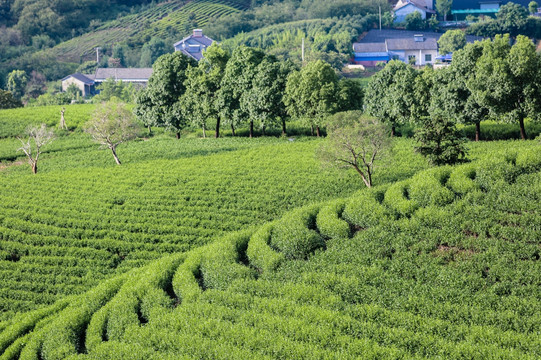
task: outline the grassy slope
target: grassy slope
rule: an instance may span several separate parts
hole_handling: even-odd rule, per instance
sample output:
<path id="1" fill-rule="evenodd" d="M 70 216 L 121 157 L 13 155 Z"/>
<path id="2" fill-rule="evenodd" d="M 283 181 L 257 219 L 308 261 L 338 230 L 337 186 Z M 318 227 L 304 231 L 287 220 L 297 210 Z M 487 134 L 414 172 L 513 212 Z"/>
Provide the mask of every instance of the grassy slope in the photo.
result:
<path id="1" fill-rule="evenodd" d="M 532 359 L 541 357 L 541 341 L 537 335 L 541 318 L 540 285 L 541 191 L 541 152 L 537 143 L 527 142 L 475 144 L 474 153 L 480 160 L 462 166 L 438 168 L 420 172 L 410 179 L 359 193 L 345 199 L 313 205 L 287 214 L 282 219 L 254 230 L 249 229 L 188 253 L 165 257 L 147 267 L 102 284 L 84 296 L 57 303 L 56 308 L 49 308 L 0 324 L 0 349 L 5 350 L 4 358 L 64 358 L 71 355 L 75 358 L 103 359 L 234 358 L 467 358 Z M 324 239 L 326 244 L 314 253 L 306 246 Z M 43 319 L 35 331 L 28 333 L 39 319 Z"/>

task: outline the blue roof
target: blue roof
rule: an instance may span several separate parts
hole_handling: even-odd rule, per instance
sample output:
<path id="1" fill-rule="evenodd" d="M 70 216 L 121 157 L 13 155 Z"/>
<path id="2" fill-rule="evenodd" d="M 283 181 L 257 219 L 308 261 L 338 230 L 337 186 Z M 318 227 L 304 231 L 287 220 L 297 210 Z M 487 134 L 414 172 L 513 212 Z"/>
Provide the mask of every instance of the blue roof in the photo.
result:
<path id="1" fill-rule="evenodd" d="M 357 54 L 354 58 L 355 61 L 388 61 L 390 60 L 390 56 L 357 56 Z"/>

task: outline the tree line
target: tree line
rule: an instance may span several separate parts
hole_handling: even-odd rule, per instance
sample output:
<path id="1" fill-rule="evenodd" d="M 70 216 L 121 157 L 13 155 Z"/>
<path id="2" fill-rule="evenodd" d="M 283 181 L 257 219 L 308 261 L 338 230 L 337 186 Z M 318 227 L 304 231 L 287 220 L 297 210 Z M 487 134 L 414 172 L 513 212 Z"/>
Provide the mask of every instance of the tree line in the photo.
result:
<path id="1" fill-rule="evenodd" d="M 205 51 L 204 58 L 198 63 L 179 52 L 164 55 L 155 62 L 152 75 L 147 88 L 137 93 L 134 114 L 148 127 L 155 126 L 162 127 L 175 132 L 179 139 L 181 130 L 190 125 L 201 128 L 205 137 L 210 124 L 215 124 L 215 137 L 220 137 L 220 127 L 224 125 L 230 127 L 233 135 L 240 126 L 247 126 L 253 138 L 255 125 L 264 133 L 269 127 L 280 126 L 285 135 L 287 131 L 287 121 L 292 118 L 302 120 L 311 127 L 313 134 L 320 135 L 320 127 L 328 116 L 337 112 L 362 108 L 363 92 L 359 84 L 352 80 L 340 78 L 329 64 L 321 60 L 308 63 L 300 69 L 289 61 L 279 61 L 275 56 L 266 54 L 262 50 L 243 46 L 238 47 L 230 54 L 218 45 L 214 44 Z"/>
<path id="2" fill-rule="evenodd" d="M 541 56 L 530 39 L 519 34 L 512 46 L 509 35 L 498 35 L 492 40 L 486 40 L 468 44 L 464 48 L 453 53 L 452 65 L 437 70 L 427 67 L 419 71 L 399 61 L 390 61 L 381 72 L 374 75 L 366 90 L 366 110 L 371 114 L 385 121 L 394 129 L 398 126 L 411 122 L 426 128 L 451 123 L 476 125 L 476 141 L 482 138 L 480 123 L 488 119 L 518 123 L 522 139 L 527 139 L 524 119 L 538 120 L 541 114 Z"/>

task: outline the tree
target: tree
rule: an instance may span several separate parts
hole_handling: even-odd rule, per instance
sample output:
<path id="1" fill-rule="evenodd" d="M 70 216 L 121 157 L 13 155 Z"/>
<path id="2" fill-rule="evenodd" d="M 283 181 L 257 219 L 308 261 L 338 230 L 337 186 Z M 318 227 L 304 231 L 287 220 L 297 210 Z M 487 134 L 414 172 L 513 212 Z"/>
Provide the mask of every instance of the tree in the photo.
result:
<path id="1" fill-rule="evenodd" d="M 153 63 L 161 56 L 165 54 L 170 52 L 168 46 L 164 40 L 156 37 L 152 37 L 150 41 L 144 44 L 141 51 L 140 66 L 143 67 L 152 67 Z"/>
<path id="2" fill-rule="evenodd" d="M 7 90 L 10 91 L 13 96 L 17 99 L 21 99 L 24 94 L 28 79 L 26 73 L 22 70 L 14 70 L 8 74 L 7 85 Z"/>
<path id="3" fill-rule="evenodd" d="M 52 129 L 47 129 L 46 124 L 41 124 L 39 127 L 35 126 L 30 126 L 27 130 L 28 139 L 24 141 L 20 138 L 18 138 L 23 146 L 17 150 L 24 152 L 27 157 L 32 169 L 32 173 L 36 174 L 38 170 L 38 166 L 37 168 L 39 158 L 42 152 L 42 147 L 48 144 L 54 140 L 54 133 Z"/>
<path id="4" fill-rule="evenodd" d="M 498 21 L 500 25 L 501 31 L 503 33 L 509 33 L 513 36 L 517 35 L 522 27 L 525 25 L 528 17 L 528 10 L 521 5 L 511 2 L 501 6 L 496 15 Z"/>
<path id="5" fill-rule="evenodd" d="M 436 0 L 436 9 L 439 15 L 443 17 L 444 21 L 448 20 L 447 19 L 447 16 L 451 10 L 453 1 L 451 0 Z"/>
<path id="6" fill-rule="evenodd" d="M 533 14 L 537 13 L 537 10 L 539 7 L 538 3 L 535 1 L 531 1 L 528 6 L 528 7 L 530 14 Z"/>
<path id="7" fill-rule="evenodd" d="M 535 46 L 529 38 L 519 35 L 514 45 L 510 47 L 508 35 L 503 36 L 497 35 L 493 41 L 485 40 L 483 53 L 476 63 L 475 75 L 468 83 L 478 103 L 490 109 L 490 111 L 510 121 L 515 121 L 519 123 L 522 140 L 527 138 L 524 123 L 524 119 L 529 116 L 534 119 L 538 118 L 541 111 L 541 75 L 539 69 L 541 62 L 540 55 L 536 54 Z"/>
<path id="8" fill-rule="evenodd" d="M 335 113 L 339 110 L 340 100 L 340 90 L 338 77 L 334 70 L 329 64 L 322 61 L 318 61 L 309 63 L 299 71 L 291 73 L 287 80 L 284 102 L 290 116 L 298 118 L 303 118 L 308 120 L 311 126 L 316 128 L 316 132 L 318 137 L 320 136 L 320 127 L 326 117 Z"/>
<path id="9" fill-rule="evenodd" d="M 442 35 L 438 41 L 439 51 L 442 54 L 452 53 L 458 50 L 463 48 L 466 44 L 466 37 L 464 32 L 458 29 L 454 30 L 448 30 Z"/>
<path id="10" fill-rule="evenodd" d="M 465 140 L 456 127 L 455 123 L 451 120 L 444 118 L 433 117 L 429 116 L 420 120 L 421 125 L 415 130 L 415 138 L 419 144 L 416 148 L 417 151 L 426 157 L 431 164 L 436 166 L 446 164 L 453 164 L 458 162 L 465 158 L 466 153 Z"/>
<path id="11" fill-rule="evenodd" d="M 139 119 L 141 119 L 146 126 L 157 126 L 164 127 L 175 132 L 177 139 L 180 138 L 180 131 L 186 124 L 185 114 L 182 111 L 180 100 L 186 89 L 184 83 L 186 79 L 186 71 L 189 66 L 196 67 L 198 62 L 186 56 L 180 52 L 176 52 L 171 54 L 166 54 L 160 57 L 153 65 L 153 73 L 149 80 L 147 88 L 139 92 L 136 98 L 136 106 L 133 111 Z"/>
<path id="12" fill-rule="evenodd" d="M 221 84 L 220 89 L 217 94 L 218 99 L 217 105 L 220 110 L 220 115 L 223 120 L 231 125 L 233 132 L 237 125 L 247 120 L 249 121 L 250 137 L 253 137 L 253 119 L 250 119 L 246 108 L 241 106 L 241 98 L 243 93 L 250 91 L 257 67 L 265 57 L 265 53 L 259 49 L 250 48 L 245 46 L 240 46 L 234 50 L 230 59 L 227 64 Z"/>
<path id="13" fill-rule="evenodd" d="M 420 12 L 416 11 L 415 10 L 414 12 L 407 14 L 405 19 L 406 27 L 407 30 L 421 30 L 425 29 L 426 25 L 425 21 L 424 21 Z"/>
<path id="14" fill-rule="evenodd" d="M 414 93 L 415 79 L 419 74 L 410 66 L 398 60 L 392 60 L 386 65 L 384 69 L 373 75 L 366 89 L 365 103 L 367 112 L 376 117 L 390 126 L 392 136 L 394 136 L 396 127 L 409 121 L 412 116 L 412 106 L 415 102 Z"/>
<path id="15" fill-rule="evenodd" d="M 385 155 L 391 146 L 391 142 L 388 133 L 388 128 L 382 123 L 374 118 L 362 116 L 360 111 L 345 112 L 338 113 L 333 117 L 331 122 L 327 127 L 328 132 L 327 141 L 318 149 L 318 155 L 323 162 L 332 166 L 355 169 L 359 174 L 367 187 L 371 187 L 373 183 L 372 179 L 375 162 Z"/>
<path id="16" fill-rule="evenodd" d="M 104 147 L 110 149 L 117 165 L 122 165 L 117 155 L 116 150 L 117 146 L 136 137 L 139 131 L 137 122 L 135 121 L 132 113 L 127 109 L 125 104 L 121 102 L 111 101 L 112 102 L 103 103 L 99 105 L 93 114 L 91 120 L 85 124 L 84 131 L 91 135 L 93 140 Z"/>
<path id="17" fill-rule="evenodd" d="M 24 105 L 12 95 L 11 92 L 0 89 L 0 109 L 9 109 L 14 108 L 21 107 Z"/>
<path id="18" fill-rule="evenodd" d="M 295 69 L 291 62 L 279 62 L 275 57 L 267 56 L 257 67 L 250 90 L 241 95 L 241 105 L 247 112 L 251 119 L 257 120 L 264 135 L 266 127 L 275 122 L 280 120 L 282 127 L 282 133 L 286 135 L 286 121 L 287 113 L 283 102 L 283 98 L 286 87 L 288 75 Z"/>
<path id="19" fill-rule="evenodd" d="M 185 83 L 186 89 L 181 101 L 183 105 L 187 117 L 193 124 L 202 128 L 204 137 L 207 137 L 205 132 L 208 119 L 212 119 L 216 120 L 215 138 L 219 138 L 220 126 L 219 108 L 217 105 L 217 98 L 216 94 L 219 90 L 226 66 L 229 59 L 229 54 L 217 44 L 212 44 L 204 53 L 204 57 L 199 63 L 197 67 L 190 67 L 186 72 L 186 79 Z"/>
<path id="20" fill-rule="evenodd" d="M 476 90 L 470 86 L 471 82 L 475 75 L 477 61 L 483 53 L 483 44 L 480 42 L 475 42 L 458 51 L 453 54 L 453 60 L 450 66 L 436 73 L 435 83 L 438 85 L 433 88 L 430 115 L 433 116 L 447 118 L 448 120 L 455 119 L 459 122 L 465 124 L 472 124 L 476 126 L 475 140 L 479 141 L 482 137 L 480 124 L 490 116 L 490 109 L 486 106 L 477 101 L 479 95 L 475 93 Z"/>

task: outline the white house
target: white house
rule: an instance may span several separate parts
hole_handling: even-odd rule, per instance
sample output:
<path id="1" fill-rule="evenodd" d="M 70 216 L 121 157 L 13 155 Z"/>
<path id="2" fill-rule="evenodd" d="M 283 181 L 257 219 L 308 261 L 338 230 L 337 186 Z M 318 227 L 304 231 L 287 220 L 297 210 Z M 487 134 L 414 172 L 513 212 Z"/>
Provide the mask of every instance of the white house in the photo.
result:
<path id="1" fill-rule="evenodd" d="M 433 0 L 399 0 L 394 8 L 395 22 L 404 22 L 407 15 L 416 11 L 420 13 L 422 18 L 425 19 L 427 18 L 428 14 L 435 14 L 434 8 L 434 4 Z"/>
<path id="2" fill-rule="evenodd" d="M 186 55 L 198 61 L 202 59 L 203 55 L 203 51 L 211 45 L 215 41 L 205 35 L 201 29 L 193 29 L 193 34 L 189 36 L 174 44 L 175 51 L 180 51 Z"/>

